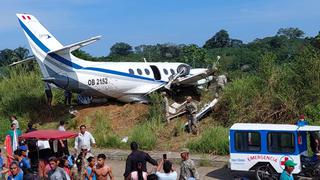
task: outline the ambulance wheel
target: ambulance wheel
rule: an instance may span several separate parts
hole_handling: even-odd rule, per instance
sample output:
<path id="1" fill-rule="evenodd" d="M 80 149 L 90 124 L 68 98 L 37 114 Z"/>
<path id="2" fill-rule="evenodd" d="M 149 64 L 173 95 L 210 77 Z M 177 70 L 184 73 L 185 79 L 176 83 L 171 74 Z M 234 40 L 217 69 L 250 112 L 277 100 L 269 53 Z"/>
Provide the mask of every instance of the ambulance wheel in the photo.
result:
<path id="1" fill-rule="evenodd" d="M 278 179 L 278 175 L 277 174 L 270 164 L 264 164 L 266 165 L 259 166 L 255 169 L 255 173 L 256 177 L 257 180 L 274 180 Z"/>

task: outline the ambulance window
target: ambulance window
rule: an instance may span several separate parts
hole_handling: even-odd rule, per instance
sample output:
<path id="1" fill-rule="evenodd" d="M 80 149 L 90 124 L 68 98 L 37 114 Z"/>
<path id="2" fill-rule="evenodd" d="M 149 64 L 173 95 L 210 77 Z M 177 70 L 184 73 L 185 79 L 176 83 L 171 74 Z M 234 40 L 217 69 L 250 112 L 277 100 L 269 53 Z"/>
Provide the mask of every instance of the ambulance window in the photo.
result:
<path id="1" fill-rule="evenodd" d="M 129 69 L 129 74 L 134 74 L 134 71 L 131 69 Z"/>
<path id="2" fill-rule="evenodd" d="M 137 73 L 140 75 L 142 75 L 142 73 L 141 69 L 137 69 Z"/>
<path id="3" fill-rule="evenodd" d="M 145 69 L 145 72 L 148 76 L 150 73 L 151 72 L 147 69 Z"/>
<path id="4" fill-rule="evenodd" d="M 257 152 L 261 150 L 261 140 L 260 133 L 255 131 L 245 132 L 237 131 L 239 132 L 235 132 L 235 147 L 236 151 L 243 152 Z"/>
<path id="5" fill-rule="evenodd" d="M 278 153 L 293 153 L 295 150 L 294 134 L 293 133 L 285 132 L 272 132 L 268 133 L 268 150 L 269 152 Z"/>
<path id="6" fill-rule="evenodd" d="M 163 69 L 164 74 L 167 75 L 168 75 L 168 70 L 167 69 Z"/>

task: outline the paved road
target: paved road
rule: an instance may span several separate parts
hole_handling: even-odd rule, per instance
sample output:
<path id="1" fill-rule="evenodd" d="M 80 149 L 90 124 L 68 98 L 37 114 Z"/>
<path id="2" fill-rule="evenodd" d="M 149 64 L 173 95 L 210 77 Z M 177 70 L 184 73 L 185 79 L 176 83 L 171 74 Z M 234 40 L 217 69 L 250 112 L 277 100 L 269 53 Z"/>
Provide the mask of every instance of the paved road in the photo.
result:
<path id="1" fill-rule="evenodd" d="M 254 179 L 253 177 L 248 174 L 242 175 L 244 174 L 236 174 L 232 173 L 226 168 L 225 164 L 218 163 L 217 166 L 205 167 L 197 167 L 198 171 L 201 176 L 200 180 L 218 180 L 216 179 L 223 180 L 231 180 L 236 179 L 232 176 L 245 177 L 246 175 L 246 178 L 250 179 Z M 123 174 L 125 166 L 125 161 L 113 160 L 108 160 L 106 163 L 112 167 L 114 176 L 115 176 L 115 179 L 123 179 Z M 174 167 L 178 173 L 179 174 L 180 165 L 175 164 Z M 152 172 L 154 168 L 153 169 L 152 165 L 148 164 L 148 172 Z"/>

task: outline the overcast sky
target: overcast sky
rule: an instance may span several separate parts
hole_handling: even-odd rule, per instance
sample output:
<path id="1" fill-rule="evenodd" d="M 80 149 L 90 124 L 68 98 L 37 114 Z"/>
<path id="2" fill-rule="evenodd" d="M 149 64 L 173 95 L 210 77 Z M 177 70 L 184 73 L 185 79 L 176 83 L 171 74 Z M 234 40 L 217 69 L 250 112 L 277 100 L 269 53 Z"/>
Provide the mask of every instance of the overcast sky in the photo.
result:
<path id="1" fill-rule="evenodd" d="M 0 50 L 6 48 L 15 48 L 19 46 L 30 48 L 19 25 L 15 14 L 24 12 L 32 14 L 37 17 L 40 21 L 62 44 L 66 45 L 98 35 L 102 35 L 102 39 L 94 44 L 83 49 L 90 53 L 97 56 L 108 55 L 110 47 L 117 42 L 125 42 L 133 46 L 144 44 L 169 43 L 182 44 L 197 44 L 201 46 L 218 31 L 225 28 L 229 33 L 230 37 L 249 42 L 257 38 L 261 38 L 275 35 L 278 29 L 282 27 L 298 27 L 306 33 L 306 36 L 315 36 L 320 30 L 320 0 L 260 0 L 171 0 L 74 0 L 70 1 L 66 0 L 1 0 L 0 13 Z"/>

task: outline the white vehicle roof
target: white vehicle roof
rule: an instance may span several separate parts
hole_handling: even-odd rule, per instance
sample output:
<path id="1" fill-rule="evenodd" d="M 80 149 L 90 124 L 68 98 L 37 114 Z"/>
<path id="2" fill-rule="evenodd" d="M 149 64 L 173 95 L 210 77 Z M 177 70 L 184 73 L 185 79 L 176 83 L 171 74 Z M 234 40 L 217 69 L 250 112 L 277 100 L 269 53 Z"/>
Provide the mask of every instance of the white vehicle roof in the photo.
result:
<path id="1" fill-rule="evenodd" d="M 291 124 L 271 124 L 253 123 L 236 123 L 231 126 L 230 130 L 265 130 L 284 131 L 320 131 L 320 126 L 310 126 L 312 125 L 299 126 Z"/>

